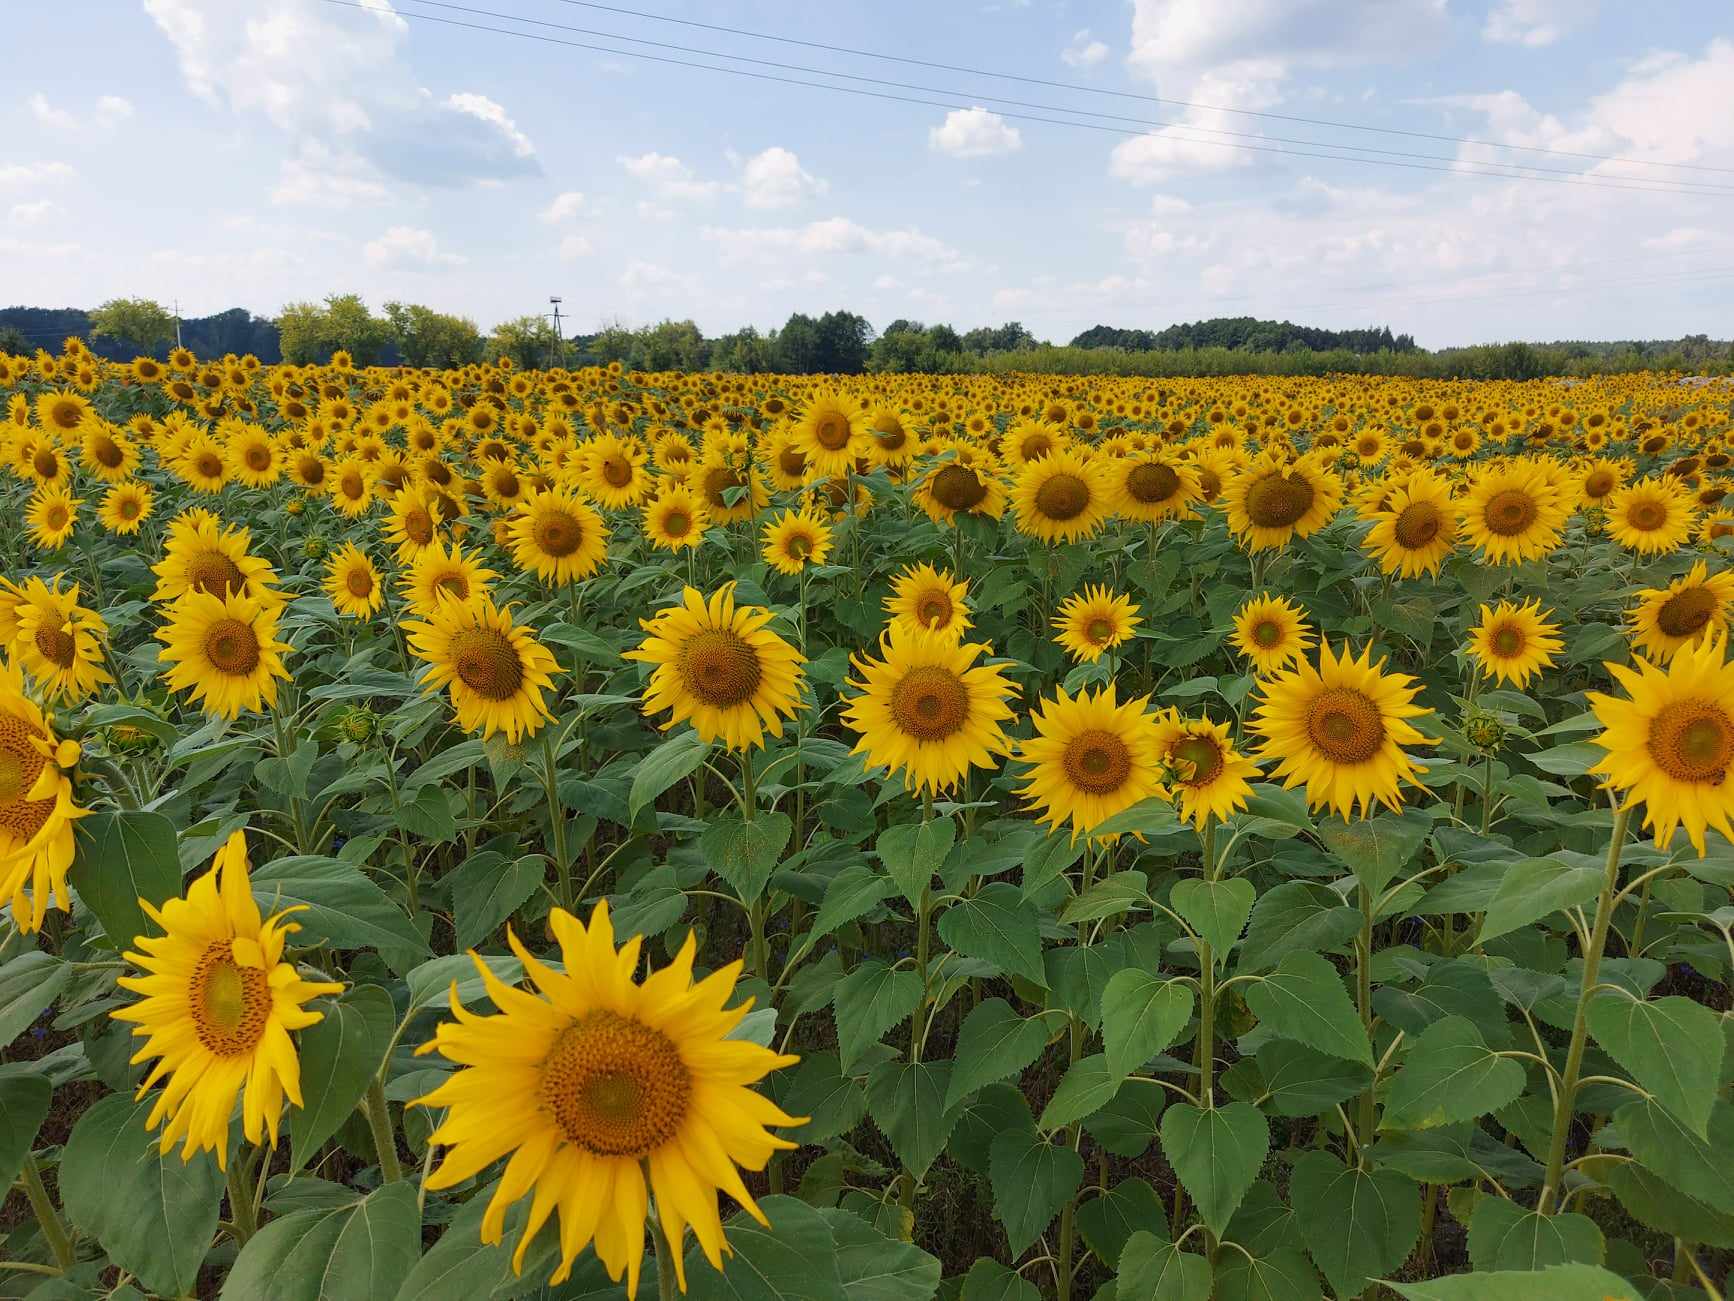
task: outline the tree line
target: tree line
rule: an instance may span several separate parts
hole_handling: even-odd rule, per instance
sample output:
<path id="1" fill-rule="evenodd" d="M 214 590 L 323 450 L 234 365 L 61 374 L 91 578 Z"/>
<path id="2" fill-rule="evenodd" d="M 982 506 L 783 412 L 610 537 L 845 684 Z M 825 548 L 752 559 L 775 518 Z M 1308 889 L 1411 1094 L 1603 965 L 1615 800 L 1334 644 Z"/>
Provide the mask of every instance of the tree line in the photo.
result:
<path id="1" fill-rule="evenodd" d="M 1149 330 L 1094 325 L 1063 346 L 1040 341 L 1020 321 L 960 331 L 948 324 L 897 319 L 878 332 L 863 316 L 846 310 L 792 314 L 781 327 L 763 331 L 751 326 L 710 338 L 690 319 L 630 327 L 617 321 L 591 333 L 563 337 L 547 317 L 531 314 L 501 322 L 485 335 L 472 319 L 390 300 L 378 314 L 354 293 L 286 304 L 274 319 L 236 308 L 210 316 L 179 319 L 152 299 L 114 298 L 94 309 L 0 308 L 0 351 L 28 354 L 39 347 L 54 350 L 69 334 L 83 337 L 100 356 L 124 361 L 142 353 L 162 358 L 178 339 L 201 357 L 251 353 L 265 363 L 324 363 L 341 348 L 359 364 L 453 367 L 505 357 L 520 368 L 617 364 L 638 371 L 715 370 L 743 373 L 1007 373 L 1183 375 L 1368 373 L 1444 378 L 1517 379 L 1652 369 L 1724 374 L 1734 370 L 1734 344 L 1699 334 L 1672 340 L 1513 342 L 1429 351 L 1386 326 L 1337 331 L 1248 317 L 1210 319 Z"/>

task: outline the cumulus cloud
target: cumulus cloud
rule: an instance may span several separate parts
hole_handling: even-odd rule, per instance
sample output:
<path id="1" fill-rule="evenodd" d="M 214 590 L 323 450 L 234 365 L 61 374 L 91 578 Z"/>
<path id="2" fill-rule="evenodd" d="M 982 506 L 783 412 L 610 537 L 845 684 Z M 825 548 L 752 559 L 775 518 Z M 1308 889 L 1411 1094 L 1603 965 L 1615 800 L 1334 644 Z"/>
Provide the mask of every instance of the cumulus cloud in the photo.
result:
<path id="1" fill-rule="evenodd" d="M 377 203 L 387 197 L 388 190 L 368 163 L 354 152 L 336 150 L 314 139 L 302 140 L 297 153 L 283 160 L 272 198 L 275 203 L 333 208 L 345 208 L 355 204 Z"/>
<path id="2" fill-rule="evenodd" d="M 566 262 L 576 261 L 592 254 L 593 248 L 588 238 L 581 233 L 571 233 L 563 237 L 558 248 L 558 254 L 561 261 Z"/>
<path id="3" fill-rule="evenodd" d="M 652 151 L 640 155 L 621 156 L 618 161 L 629 174 L 665 199 L 687 201 L 703 201 L 714 197 L 722 187 L 720 183 L 698 179 L 691 168 L 677 157 Z"/>
<path id="4" fill-rule="evenodd" d="M 1484 40 L 1490 43 L 1540 47 L 1551 45 L 1593 17 L 1597 6 L 1596 0 L 1501 0 L 1490 9 L 1481 33 Z"/>
<path id="5" fill-rule="evenodd" d="M 584 209 L 585 197 L 583 193 L 575 191 L 566 191 L 558 195 L 540 214 L 540 219 L 547 224 L 558 224 L 566 222 L 577 216 Z"/>
<path id="6" fill-rule="evenodd" d="M 876 230 L 839 215 L 797 227 L 732 228 L 704 227 L 701 238 L 717 246 L 725 262 L 749 260 L 782 260 L 792 253 L 819 256 L 870 255 L 890 260 L 922 262 L 940 270 L 961 266 L 962 256 L 956 249 L 938 239 L 911 228 Z"/>
<path id="7" fill-rule="evenodd" d="M 998 114 L 978 106 L 949 112 L 943 124 L 929 129 L 929 145 L 935 151 L 959 158 L 987 157 L 1014 153 L 1022 147 L 1021 133 Z"/>
<path id="8" fill-rule="evenodd" d="M 741 186 L 746 206 L 757 209 L 774 209 L 790 207 L 825 193 L 829 187 L 827 183 L 804 170 L 796 153 L 780 146 L 773 146 L 747 159 L 742 168 Z"/>
<path id="9" fill-rule="evenodd" d="M 76 174 L 70 165 L 60 161 L 44 161 L 29 163 L 0 163 L 0 186 L 20 186 L 65 180 Z"/>
<path id="10" fill-rule="evenodd" d="M 1093 38 L 1090 30 L 1086 28 L 1076 31 L 1069 45 L 1062 50 L 1060 57 L 1063 62 L 1072 68 L 1086 68 L 1093 67 L 1105 61 L 1111 52 L 1103 41 Z"/>
<path id="11" fill-rule="evenodd" d="M 101 130 L 110 129 L 134 115 L 134 108 L 131 102 L 123 97 L 112 95 L 99 96 L 86 115 L 53 106 L 44 95 L 39 92 L 29 96 L 28 103 L 33 116 L 40 125 L 54 130 L 75 131 L 90 128 Z"/>
<path id="12" fill-rule="evenodd" d="M 11 206 L 8 219 L 16 226 L 33 225 L 47 218 L 58 207 L 53 201 L 44 199 L 17 203 Z"/>
<path id="13" fill-rule="evenodd" d="M 440 249 L 435 235 L 427 229 L 403 225 L 389 227 L 380 237 L 368 242 L 363 249 L 364 258 L 369 265 L 378 269 L 422 271 L 461 264 L 465 259 Z"/>

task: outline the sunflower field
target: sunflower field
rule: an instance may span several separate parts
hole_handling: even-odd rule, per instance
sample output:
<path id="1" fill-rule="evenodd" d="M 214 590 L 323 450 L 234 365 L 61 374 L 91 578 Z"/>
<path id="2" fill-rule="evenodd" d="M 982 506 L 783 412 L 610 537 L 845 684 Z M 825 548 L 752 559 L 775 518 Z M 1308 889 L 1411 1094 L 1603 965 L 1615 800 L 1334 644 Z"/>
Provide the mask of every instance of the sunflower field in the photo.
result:
<path id="1" fill-rule="evenodd" d="M 404 1301 L 681 1295 L 701 1301 L 1348 1301 L 1625 1301 L 1719 1297 L 1734 1253 L 1734 1115 L 1729 982 L 1734 953 L 1734 563 L 1734 387 L 1663 374 L 1490 385 L 1383 378 L 800 377 L 557 371 L 261 366 L 253 357 L 104 363 L 71 339 L 58 354 L 0 358 L 0 495 L 17 522 L 0 537 L 0 1296 Z"/>

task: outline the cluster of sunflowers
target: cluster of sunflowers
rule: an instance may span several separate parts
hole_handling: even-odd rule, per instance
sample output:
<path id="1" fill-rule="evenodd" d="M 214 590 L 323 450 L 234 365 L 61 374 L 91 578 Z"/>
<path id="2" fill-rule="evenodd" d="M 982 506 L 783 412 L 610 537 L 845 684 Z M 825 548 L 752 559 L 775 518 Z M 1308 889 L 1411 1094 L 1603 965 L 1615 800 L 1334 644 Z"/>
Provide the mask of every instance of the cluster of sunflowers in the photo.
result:
<path id="1" fill-rule="evenodd" d="M 872 376 L 857 379 L 512 370 L 506 363 L 441 372 L 193 358 L 105 363 L 70 339 L 59 356 L 0 357 L 0 458 L 28 529 L 0 543 L 0 890 L 15 931 L 61 945 L 100 868 L 81 862 L 79 820 L 172 806 L 187 824 L 232 814 L 257 787 L 230 759 L 251 754 L 286 806 L 270 835 L 299 856 L 381 845 L 410 917 L 418 916 L 418 873 L 443 860 L 414 844 L 398 783 L 446 754 L 465 844 L 546 814 L 546 851 L 497 919 L 544 926 L 560 953 L 550 966 L 505 926 L 505 952 L 474 964 L 493 1014 L 452 1007 L 426 1044 L 456 1068 L 392 1100 L 442 1113 L 420 1132 L 425 1192 L 465 1188 L 503 1159 L 478 1234 L 496 1244 L 522 1198 L 514 1271 L 557 1211 L 556 1284 L 591 1244 L 610 1278 L 637 1289 L 648 1222 L 663 1281 L 686 1288 L 685 1230 L 714 1270 L 730 1257 L 717 1193 L 771 1223 L 742 1178 L 797 1146 L 769 1129 L 806 1124 L 749 1087 L 798 1057 L 739 1035 L 751 1002 L 724 1009 L 742 975 L 776 996 L 826 935 L 770 886 L 773 870 L 861 840 L 900 798 L 938 854 L 913 888 L 890 876 L 895 816 L 870 884 L 829 917 L 834 930 L 907 893 L 915 941 L 910 1064 L 953 991 L 929 965 L 934 868 L 984 820 L 1025 821 L 1083 856 L 1078 903 L 1145 853 L 1187 833 L 1209 889 L 1227 888 L 1233 845 L 1271 811 L 1275 788 L 1301 791 L 1306 817 L 1391 818 L 1420 803 L 1489 835 L 1529 791 L 1498 756 L 1552 721 L 1526 690 L 1582 695 L 1593 752 L 1568 771 L 1613 793 L 1614 869 L 1599 906 L 1611 914 L 1628 818 L 1639 812 L 1663 850 L 1681 827 L 1700 859 L 1734 838 L 1734 665 L 1727 660 L 1734 392 L 1660 375 L 1486 386 L 1356 378 L 1192 381 Z M 297 1045 L 356 984 L 315 952 L 288 949 L 307 904 L 264 913 L 241 831 L 230 831 L 206 874 L 140 901 L 150 932 L 106 937 L 136 971 L 110 980 L 138 997 L 110 1013 L 137 1026 L 142 1128 L 228 1170 L 232 1233 L 243 1252 L 257 1233 L 281 1117 L 306 1111 Z M 607 900 L 646 925 L 632 855 L 694 836 L 743 907 L 745 957 L 695 979 L 700 931 L 688 928 L 666 967 L 640 978 L 641 938 L 617 946 Z M 1200 967 L 1192 1103 L 1215 1107 L 1220 954 L 1175 891 L 1172 908 Z M 342 806 L 364 786 L 306 787 L 322 740 L 355 763 L 388 739 L 389 815 Z M 1559 1111 L 1538 1209 L 1558 1208 L 1586 1033 L 1580 1011 L 1564 1071 L 1546 1065 Z M 352 1100 L 370 1126 L 382 1192 L 406 1176 L 380 1075 Z M 1063 1297 L 1078 1275 L 1070 1208 L 1047 1260 Z M 887 1200 L 911 1212 L 924 1172 L 881 1120 L 904 1169 Z M 187 749 L 218 793 L 160 791 Z M 688 810 L 646 832 L 638 809 L 685 791 Z M 44 1189 L 43 1231 L 60 1271 L 74 1264 Z M 1434 650 L 1435 607 L 1465 611 L 1454 648 Z M 1583 920 L 1585 1004 L 1606 937 Z M 859 808 L 835 790 L 877 776 L 882 795 Z M 484 755 L 498 790 L 493 820 L 475 785 Z M 1572 652 L 1586 623 L 1605 673 Z M 246 1149 L 231 1169 L 231 1119 L 239 1103 Z M 632 738 L 634 706 L 670 738 Z M 1193 1187 L 1214 1245 L 1224 1227 Z M 1071 1019 L 1073 1065 L 1090 1024 Z M 656 884 L 684 903 L 706 891 Z"/>

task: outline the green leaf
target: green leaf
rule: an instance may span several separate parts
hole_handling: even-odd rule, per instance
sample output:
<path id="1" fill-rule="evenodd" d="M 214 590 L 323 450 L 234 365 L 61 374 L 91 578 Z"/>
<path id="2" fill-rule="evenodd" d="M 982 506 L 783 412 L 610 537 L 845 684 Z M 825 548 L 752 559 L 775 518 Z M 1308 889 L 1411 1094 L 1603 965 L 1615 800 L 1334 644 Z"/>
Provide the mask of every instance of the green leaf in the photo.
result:
<path id="1" fill-rule="evenodd" d="M 1049 833 L 1030 848 L 1024 859 L 1021 891 L 1027 897 L 1031 897 L 1070 868 L 1081 857 L 1088 841 L 1072 836 L 1068 830 L 1060 829 Z"/>
<path id="2" fill-rule="evenodd" d="M 1486 1045 L 1479 1030 L 1467 1018 L 1451 1015 L 1428 1026 L 1415 1040 L 1391 1086 L 1380 1128 L 1399 1129 L 1423 1129 L 1456 1123 L 1499 1110 L 1522 1094 L 1527 1077 L 1517 1060 L 1499 1057 Z"/>
<path id="3" fill-rule="evenodd" d="M 294 916 L 301 929 L 295 939 L 300 946 L 325 942 L 340 950 L 377 947 L 426 955 L 428 945 L 399 907 L 355 865 L 339 859 L 310 855 L 280 858 L 254 870 L 251 876 L 252 891 L 261 909 L 269 913 L 298 904 L 306 907 Z"/>
<path id="4" fill-rule="evenodd" d="M 1370 1172 L 1345 1166 L 1332 1154 L 1311 1149 L 1295 1155 L 1288 1196 L 1310 1254 L 1340 1298 L 1360 1294 L 1370 1279 L 1382 1277 L 1405 1262 L 1420 1230 L 1419 1187 L 1395 1170 L 1379 1169 Z"/>
<path id="5" fill-rule="evenodd" d="M 96 1239 L 113 1263 L 137 1275 L 150 1291 L 175 1296 L 190 1293 L 215 1233 L 224 1183 L 213 1158 L 203 1153 L 184 1163 L 178 1150 L 159 1156 L 157 1137 L 145 1131 L 144 1120 L 157 1101 L 155 1093 L 137 1101 L 126 1095 L 112 1095 L 99 1099 L 78 1119 L 64 1148 L 58 1174 L 60 1195 L 69 1220 Z"/>
<path id="6" fill-rule="evenodd" d="M 1605 756 L 1605 749 L 1591 742 L 1581 741 L 1565 743 L 1542 751 L 1528 752 L 1523 757 L 1541 770 L 1555 776 L 1578 777 L 1587 773 L 1589 768 Z"/>
<path id="7" fill-rule="evenodd" d="M 1239 877 L 1213 882 L 1195 878 L 1184 879 L 1173 887 L 1171 903 L 1176 912 L 1212 947 L 1218 967 L 1224 963 L 1229 950 L 1245 926 L 1255 900 L 1256 892 L 1251 882 Z"/>
<path id="8" fill-rule="evenodd" d="M 914 971 L 894 969 L 878 959 L 868 959 L 861 962 L 838 982 L 833 1001 L 841 1061 L 844 1071 L 850 1070 L 863 1053 L 889 1030 L 904 1020 L 922 1001 L 921 979 Z"/>
<path id="9" fill-rule="evenodd" d="M 829 882 L 809 937 L 816 940 L 867 913 L 897 890 L 896 884 L 887 876 L 864 864 L 848 865 Z"/>
<path id="10" fill-rule="evenodd" d="M 1726 1155 L 1734 1150 L 1734 1106 L 1719 1100 L 1712 1109 L 1707 1141 L 1696 1136 L 1670 1111 L 1649 1099 L 1629 1103 L 1614 1114 L 1614 1123 L 1632 1155 L 1680 1191 L 1723 1214 L 1734 1214 L 1734 1166 Z"/>
<path id="11" fill-rule="evenodd" d="M 1084 1168 L 1082 1157 L 1069 1146 L 1053 1144 L 1033 1130 L 1015 1129 L 1001 1133 L 991 1144 L 989 1161 L 990 1181 L 993 1190 L 995 1214 L 1004 1227 L 1013 1259 L 1022 1255 L 1076 1192 L 1081 1182 Z"/>
<path id="12" fill-rule="evenodd" d="M 1636 1000 L 1622 993 L 1606 992 L 1592 999 L 1587 1010 L 1587 1025 L 1599 1045 L 1641 1086 L 1678 1117 L 1700 1138 L 1707 1138 L 1710 1114 L 1717 1095 L 1725 1044 L 1720 1016 L 1685 997 L 1671 996 L 1649 1001 Z"/>
<path id="13" fill-rule="evenodd" d="M 944 1107 L 951 1067 L 950 1062 L 907 1062 L 894 1060 L 881 1063 L 870 1075 L 868 1087 L 868 1112 L 907 1170 L 919 1180 L 944 1147 L 957 1120 L 957 1112 Z"/>
<path id="14" fill-rule="evenodd" d="M 552 1271 L 558 1254 L 558 1236 L 551 1225 L 526 1251 L 521 1276 L 514 1272 L 511 1261 L 531 1205 L 527 1198 L 507 1210 L 501 1241 L 487 1244 L 481 1240 L 481 1225 L 498 1182 L 485 1186 L 464 1201 L 438 1241 L 413 1265 L 393 1301 L 448 1301 L 452 1298 L 502 1298 L 522 1295 Z"/>
<path id="15" fill-rule="evenodd" d="M 1315 1115 L 1365 1091 L 1371 1085 L 1371 1071 L 1366 1067 L 1334 1055 L 1319 1052 L 1295 1040 L 1272 1039 L 1257 1050 L 1256 1059 L 1273 1110 L 1280 1115 L 1295 1117 Z"/>
<path id="16" fill-rule="evenodd" d="M 45 1075 L 33 1074 L 0 1077 L 0 1188 L 10 1188 L 20 1171 L 50 1106 L 54 1087 Z"/>
<path id="17" fill-rule="evenodd" d="M 975 896 L 950 906 L 939 919 L 938 930 L 945 942 L 962 955 L 981 959 L 1045 988 L 1046 981 L 1039 930 L 1039 915 L 1034 904 L 1023 898 L 1019 890 L 1008 883 L 998 882 L 984 886 Z"/>
<path id="18" fill-rule="evenodd" d="M 1349 867 L 1359 882 L 1376 898 L 1415 857 L 1431 833 L 1433 821 L 1425 812 L 1412 808 L 1399 815 L 1385 814 L 1355 822 L 1328 821 L 1318 829 L 1320 838 L 1336 857 Z"/>
<path id="19" fill-rule="evenodd" d="M 822 1144 L 852 1129 L 864 1117 L 866 1104 L 865 1091 L 858 1080 L 843 1073 L 837 1053 L 827 1050 L 804 1054 L 782 1103 L 792 1114 L 807 1116 L 810 1120 L 801 1129 L 803 1144 Z"/>
<path id="20" fill-rule="evenodd" d="M 1320 1301 L 1321 1293 L 1316 1272 L 1303 1253 L 1293 1247 L 1253 1257 L 1236 1252 L 1226 1252 L 1217 1273 L 1215 1301 Z"/>
<path id="21" fill-rule="evenodd" d="M 1137 968 L 1127 968 L 1115 974 L 1109 981 L 1101 999 L 1102 1029 L 1106 1060 L 1111 1071 L 1120 1077 L 1131 1073 L 1174 1041 L 1192 1017 L 1194 997 L 1190 986 L 1183 981 L 1167 979 Z"/>
<path id="22" fill-rule="evenodd" d="M 469 857 L 450 876 L 453 898 L 456 941 L 459 949 L 470 949 L 481 943 L 536 893 L 546 874 L 546 861 L 541 854 L 527 854 L 509 863 L 503 854 L 483 852 Z"/>
<path id="23" fill-rule="evenodd" d="M 137 937 L 147 933 L 148 921 L 138 901 L 141 897 L 156 907 L 180 893 L 182 873 L 174 824 L 162 814 L 142 811 L 96 812 L 76 823 L 76 855 L 67 880 L 81 901 L 95 914 L 117 949 L 129 948 Z"/>
<path id="24" fill-rule="evenodd" d="M 1017 1074 L 1040 1056 L 1049 1036 L 1045 1022 L 1039 1017 L 1024 1018 L 1002 999 L 992 998 L 980 1002 L 965 1018 L 959 1030 L 953 1058 L 953 1068 L 945 1104 L 949 1111 L 981 1087 Z"/>
<path id="25" fill-rule="evenodd" d="M 1238 969 L 1242 974 L 1269 970 L 1290 952 L 1318 952 L 1339 947 L 1359 931 L 1362 919 L 1359 909 L 1344 904 L 1338 893 L 1316 882 L 1290 880 L 1261 894 L 1252 912 L 1247 933 L 1238 953 Z"/>
<path id="26" fill-rule="evenodd" d="M 414 1183 L 399 1180 L 341 1207 L 294 1212 L 271 1221 L 250 1239 L 235 1258 L 220 1295 L 231 1301 L 370 1301 L 397 1293 L 400 1284 L 420 1257 L 420 1217 Z"/>
<path id="27" fill-rule="evenodd" d="M 1020 1274 L 989 1257 L 979 1257 L 964 1278 L 959 1301 L 1041 1301 L 1041 1292 Z"/>
<path id="28" fill-rule="evenodd" d="M 1150 835 L 1173 829 L 1179 824 L 1172 803 L 1164 797 L 1149 797 L 1106 819 L 1089 830 L 1092 839 L 1123 834 Z"/>
<path id="29" fill-rule="evenodd" d="M 629 818 L 635 822 L 640 811 L 657 800 L 666 790 L 698 769 L 704 761 L 710 748 L 692 729 L 682 729 L 667 738 L 641 759 L 634 771 L 628 798 Z"/>
<path id="30" fill-rule="evenodd" d="M 1124 914 L 1135 909 L 1149 909 L 1147 892 L 1148 880 L 1144 871 L 1128 870 L 1115 873 L 1097 882 L 1067 903 L 1061 913 L 1061 923 L 1068 925 L 1099 920 Z"/>
<path id="31" fill-rule="evenodd" d="M 917 906 L 952 848 L 956 832 L 956 822 L 947 817 L 889 827 L 877 840 L 876 849 L 882 864 L 912 906 Z"/>
<path id="32" fill-rule="evenodd" d="M 1639 1301 L 1640 1293 L 1631 1283 L 1604 1268 L 1574 1264 L 1556 1266 L 1540 1271 L 1507 1271 L 1460 1274 L 1417 1283 L 1386 1283 L 1406 1301 L 1543 1301 Z"/>
<path id="33" fill-rule="evenodd" d="M 762 895 L 782 857 L 793 830 L 792 820 L 781 812 L 759 810 L 749 823 L 732 814 L 714 821 L 699 840 L 699 851 L 708 864 L 732 887 L 743 902 L 753 903 Z"/>
<path id="34" fill-rule="evenodd" d="M 1602 870 L 1588 865 L 1573 866 L 1548 857 L 1518 861 L 1509 867 L 1487 906 L 1478 938 L 1478 944 L 1527 926 L 1556 911 L 1586 903 L 1599 895 L 1605 877 Z"/>
<path id="35" fill-rule="evenodd" d="M 843 1209 L 820 1209 L 820 1213 L 833 1233 L 839 1279 L 848 1301 L 930 1301 L 937 1291 L 941 1272 L 940 1261 L 910 1242 L 895 1241 L 859 1215 Z"/>
<path id="36" fill-rule="evenodd" d="M 1674 1188 L 1653 1171 L 1635 1160 L 1616 1164 L 1606 1176 L 1607 1183 L 1626 1210 L 1643 1225 L 1668 1236 L 1721 1249 L 1734 1248 L 1734 1216 L 1716 1211 Z"/>
<path id="37" fill-rule="evenodd" d="M 446 790 L 443 786 L 428 785 L 419 789 L 412 800 L 400 803 L 396 811 L 396 822 L 412 836 L 438 844 L 450 843 L 456 836 L 456 822 Z"/>
<path id="38" fill-rule="evenodd" d="M 1211 1301 L 1213 1285 L 1212 1269 L 1209 1259 L 1201 1255 L 1179 1251 L 1173 1243 L 1148 1231 L 1142 1230 L 1131 1235 L 1121 1253 L 1114 1301 Z"/>
<path id="39" fill-rule="evenodd" d="M 373 984 L 354 987 L 337 999 L 313 1005 L 325 1014 L 322 1020 L 300 1033 L 298 1042 L 304 1107 L 289 1112 L 293 1149 L 290 1173 L 304 1169 L 318 1149 L 341 1127 L 363 1097 L 380 1068 L 396 1022 L 396 1013 L 387 991 Z"/>
<path id="40" fill-rule="evenodd" d="M 1182 1101 L 1167 1107 L 1159 1129 L 1163 1151 L 1183 1186 L 1197 1204 L 1201 1218 L 1219 1237 L 1262 1166 L 1269 1147 L 1269 1123 L 1257 1109 L 1242 1101 L 1204 1110 Z"/>
<path id="41" fill-rule="evenodd" d="M 1544 1215 L 1496 1195 L 1482 1195 L 1468 1223 L 1468 1250 L 1474 1269 L 1486 1271 L 1535 1270 L 1558 1264 L 1574 1263 L 1602 1265 L 1606 1246 L 1599 1228 L 1585 1216 L 1572 1213 Z"/>
<path id="42" fill-rule="evenodd" d="M 39 950 L 28 950 L 0 967 L 0 1048 L 6 1047 L 37 1020 L 43 1011 L 51 1005 L 72 978 L 72 968 L 57 958 Z"/>
<path id="43" fill-rule="evenodd" d="M 1042 1113 L 1038 1126 L 1046 1132 L 1083 1119 L 1097 1112 L 1114 1097 L 1123 1081 L 1123 1075 L 1110 1070 L 1104 1056 L 1098 1054 L 1079 1059 L 1071 1064 Z"/>
<path id="44" fill-rule="evenodd" d="M 1335 967 L 1319 954 L 1298 952 L 1288 954 L 1269 975 L 1245 987 L 1246 1004 L 1271 1033 L 1309 1045 L 1318 1050 L 1372 1067 L 1374 1061 L 1366 1031 Z"/>
<path id="45" fill-rule="evenodd" d="M 1091 1250 L 1110 1268 L 1117 1267 L 1123 1250 L 1130 1237 L 1143 1227 L 1163 1238 L 1169 1235 L 1167 1215 L 1159 1195 L 1145 1179 L 1134 1177 L 1116 1181 L 1107 1192 L 1080 1203 L 1075 1216 L 1078 1230 Z"/>

